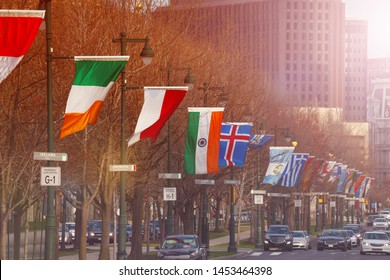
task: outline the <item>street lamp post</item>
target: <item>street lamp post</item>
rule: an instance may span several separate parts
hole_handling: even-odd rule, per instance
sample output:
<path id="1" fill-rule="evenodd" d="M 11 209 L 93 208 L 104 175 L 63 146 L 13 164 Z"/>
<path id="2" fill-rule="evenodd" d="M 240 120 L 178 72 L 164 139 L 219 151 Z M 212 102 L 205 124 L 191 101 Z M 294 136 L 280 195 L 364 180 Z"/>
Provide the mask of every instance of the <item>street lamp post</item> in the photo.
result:
<path id="1" fill-rule="evenodd" d="M 171 79 L 172 71 L 187 71 L 187 76 L 185 77 L 184 84 L 188 86 L 190 90 L 193 88 L 195 82 L 195 78 L 190 67 L 186 67 L 178 68 L 169 67 L 165 69 L 161 69 L 167 71 L 168 75 L 168 86 L 171 86 Z M 167 204 L 167 229 L 166 234 L 171 236 L 174 232 L 174 228 L 173 205 L 173 201 L 168 201 Z M 171 151 L 171 122 L 169 118 L 168 121 L 168 133 L 167 137 L 168 145 L 168 160 L 167 165 L 168 173 L 171 173 L 171 156 L 172 152 Z M 170 180 L 168 180 L 167 182 L 167 186 L 169 189 L 170 185 Z"/>
<path id="2" fill-rule="evenodd" d="M 126 199 L 126 172 L 120 172 L 120 195 L 119 208 L 120 212 L 119 217 L 119 227 L 118 246 L 117 259 L 122 260 L 126 259 L 126 226 L 127 222 Z M 153 51 L 150 46 L 148 37 L 141 39 L 133 39 L 127 38 L 126 32 L 120 32 L 120 38 L 114 38 L 112 41 L 115 43 L 120 43 L 121 47 L 121 55 L 125 55 L 127 43 L 145 43 L 144 47 L 140 55 L 145 65 L 150 64 L 152 59 L 154 55 Z M 125 113 L 125 93 L 127 89 L 126 84 L 125 68 L 121 73 L 121 140 L 120 163 L 125 165 L 126 161 L 126 142 L 125 119 L 126 114 Z"/>

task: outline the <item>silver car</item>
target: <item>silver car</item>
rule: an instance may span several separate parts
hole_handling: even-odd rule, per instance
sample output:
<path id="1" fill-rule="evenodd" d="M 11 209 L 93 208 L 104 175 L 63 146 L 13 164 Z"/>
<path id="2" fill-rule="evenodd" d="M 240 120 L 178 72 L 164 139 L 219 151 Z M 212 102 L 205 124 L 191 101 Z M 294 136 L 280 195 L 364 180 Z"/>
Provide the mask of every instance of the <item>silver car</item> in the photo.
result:
<path id="1" fill-rule="evenodd" d="M 311 249 L 311 242 L 310 237 L 307 233 L 306 231 L 293 231 L 293 248 L 296 249 L 304 249 L 306 250 Z"/>
<path id="2" fill-rule="evenodd" d="M 370 253 L 385 253 L 389 255 L 390 255 L 390 239 L 388 235 L 384 232 L 382 231 L 371 231 L 365 233 L 362 240 L 360 254 L 365 255 L 363 254 Z"/>
<path id="3" fill-rule="evenodd" d="M 376 218 L 373 223 L 373 228 L 374 230 L 377 229 L 385 230 L 389 228 L 389 226 L 388 221 L 384 218 Z"/>

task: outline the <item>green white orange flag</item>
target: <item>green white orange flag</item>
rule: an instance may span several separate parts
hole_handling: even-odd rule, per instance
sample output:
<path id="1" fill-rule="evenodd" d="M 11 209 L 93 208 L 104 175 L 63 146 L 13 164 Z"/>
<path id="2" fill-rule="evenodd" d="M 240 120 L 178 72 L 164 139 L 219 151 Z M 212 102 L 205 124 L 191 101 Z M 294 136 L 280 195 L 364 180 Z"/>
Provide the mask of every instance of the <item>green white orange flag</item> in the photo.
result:
<path id="1" fill-rule="evenodd" d="M 9 75 L 18 64 L 27 52 L 34 40 L 37 34 L 44 17 L 45 11 L 35 10 L 0 10 L 0 83 Z"/>
<path id="2" fill-rule="evenodd" d="M 188 120 L 188 126 L 187 131 L 185 152 L 184 156 L 185 166 L 185 172 L 188 174 L 199 174 L 218 173 L 218 162 L 220 143 L 220 138 L 224 108 L 196 108 L 192 107 L 187 109 L 189 113 Z"/>
<path id="3" fill-rule="evenodd" d="M 61 129 L 60 138 L 82 130 L 89 124 L 96 124 L 99 112 L 108 93 L 120 73 L 128 61 L 129 56 L 80 56 L 75 57 L 76 65 L 76 74 L 70 92 L 67 103 L 63 124 Z"/>

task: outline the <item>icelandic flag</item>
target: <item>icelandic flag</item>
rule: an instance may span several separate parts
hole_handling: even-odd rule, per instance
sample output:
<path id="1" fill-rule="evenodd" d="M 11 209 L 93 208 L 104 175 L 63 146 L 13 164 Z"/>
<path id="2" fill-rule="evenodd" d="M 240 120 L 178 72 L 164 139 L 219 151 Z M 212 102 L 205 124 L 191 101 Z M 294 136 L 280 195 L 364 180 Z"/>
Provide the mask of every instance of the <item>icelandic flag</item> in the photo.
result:
<path id="1" fill-rule="evenodd" d="M 287 165 L 290 158 L 293 152 L 294 148 L 295 147 L 270 147 L 270 161 L 264 178 L 262 184 L 269 184 L 274 185 L 278 184 L 279 181 L 282 175 L 284 170 Z"/>
<path id="2" fill-rule="evenodd" d="M 222 123 L 220 138 L 219 163 L 219 167 L 234 166 L 243 167 L 245 162 L 246 154 L 250 137 L 250 132 L 253 126 L 253 123 Z"/>
<path id="3" fill-rule="evenodd" d="M 250 135 L 249 148 L 253 149 L 258 150 L 268 142 L 272 139 L 272 135 L 256 134 L 252 134 Z"/>
<path id="4" fill-rule="evenodd" d="M 305 153 L 293 153 L 282 175 L 280 185 L 286 187 L 297 187 L 298 183 L 299 177 L 304 166 L 307 161 L 309 154 Z"/>

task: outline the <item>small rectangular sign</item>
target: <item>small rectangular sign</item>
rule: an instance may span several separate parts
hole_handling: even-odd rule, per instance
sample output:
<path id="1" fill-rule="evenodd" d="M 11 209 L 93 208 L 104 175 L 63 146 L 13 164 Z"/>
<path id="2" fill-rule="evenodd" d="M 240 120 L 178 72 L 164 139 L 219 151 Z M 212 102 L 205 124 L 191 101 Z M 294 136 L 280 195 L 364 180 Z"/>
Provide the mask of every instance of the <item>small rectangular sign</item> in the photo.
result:
<path id="1" fill-rule="evenodd" d="M 195 179 L 195 184 L 200 185 L 214 185 L 215 183 L 215 181 L 213 180 L 197 179 Z"/>
<path id="2" fill-rule="evenodd" d="M 159 173 L 158 176 L 159 179 L 181 179 L 181 173 Z"/>
<path id="3" fill-rule="evenodd" d="M 295 207 L 301 207 L 302 205 L 302 201 L 299 199 L 295 200 L 294 199 L 294 203 Z"/>
<path id="4" fill-rule="evenodd" d="M 251 194 L 256 195 L 265 195 L 266 193 L 266 191 L 264 190 L 260 190 L 252 189 L 250 192 Z"/>
<path id="5" fill-rule="evenodd" d="M 67 161 L 68 157 L 69 156 L 65 153 L 61 153 L 43 152 L 34 152 L 33 157 L 34 160 L 38 160 L 57 161 Z"/>
<path id="6" fill-rule="evenodd" d="M 263 204 L 263 195 L 255 194 L 254 197 L 254 204 Z"/>
<path id="7" fill-rule="evenodd" d="M 109 167 L 109 171 L 114 172 L 127 172 L 136 171 L 136 165 L 110 165 Z"/>
<path id="8" fill-rule="evenodd" d="M 61 184 L 61 168 L 59 167 L 41 167 L 41 186 L 60 186 Z"/>
<path id="9" fill-rule="evenodd" d="M 163 194 L 164 201 L 176 201 L 176 188 L 174 187 L 164 187 Z"/>
<path id="10" fill-rule="evenodd" d="M 224 182 L 224 184 L 233 185 L 238 185 L 240 184 L 240 180 L 231 180 L 225 179 Z"/>

